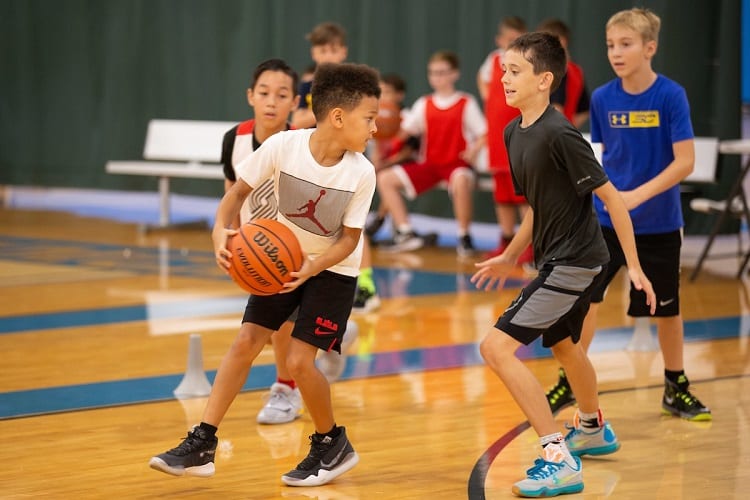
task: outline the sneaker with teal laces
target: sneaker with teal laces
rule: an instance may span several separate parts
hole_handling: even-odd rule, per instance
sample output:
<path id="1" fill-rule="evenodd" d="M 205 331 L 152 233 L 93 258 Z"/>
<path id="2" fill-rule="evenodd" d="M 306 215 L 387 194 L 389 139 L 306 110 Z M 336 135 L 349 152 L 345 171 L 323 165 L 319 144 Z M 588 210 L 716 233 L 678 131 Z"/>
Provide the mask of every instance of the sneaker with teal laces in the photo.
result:
<path id="1" fill-rule="evenodd" d="M 547 497 L 581 492 L 584 488 L 581 460 L 574 456 L 575 468 L 567 462 L 550 462 L 540 458 L 535 459 L 534 466 L 526 471 L 527 478 L 514 484 L 512 491 L 516 496 L 525 497 Z"/>
<path id="2" fill-rule="evenodd" d="M 570 429 L 565 438 L 566 444 L 571 454 L 576 457 L 587 455 L 604 455 L 614 453 L 619 449 L 621 445 L 610 424 L 605 421 L 600 427 L 593 429 L 587 429 L 582 427 L 578 421 L 577 414 L 573 426 L 566 425 L 566 428 Z"/>

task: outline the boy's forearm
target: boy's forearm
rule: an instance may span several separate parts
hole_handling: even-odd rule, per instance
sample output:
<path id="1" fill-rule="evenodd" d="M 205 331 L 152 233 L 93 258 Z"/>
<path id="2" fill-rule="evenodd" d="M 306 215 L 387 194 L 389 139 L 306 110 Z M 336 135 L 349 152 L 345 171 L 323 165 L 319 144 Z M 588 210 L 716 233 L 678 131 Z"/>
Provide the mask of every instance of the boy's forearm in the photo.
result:
<path id="1" fill-rule="evenodd" d="M 238 217 L 245 198 L 239 196 L 234 186 L 228 190 L 221 199 L 216 212 L 214 227 L 229 228 Z"/>
<path id="2" fill-rule="evenodd" d="M 533 211 L 530 207 L 526 211 L 518 230 L 505 251 L 510 256 L 518 258 L 521 254 L 532 242 L 533 226 Z"/>
<path id="3" fill-rule="evenodd" d="M 651 199 L 681 182 L 693 172 L 695 160 L 693 140 L 687 140 L 673 144 L 674 156 L 674 160 L 660 173 L 634 190 L 638 193 L 639 204 Z"/>
<path id="4" fill-rule="evenodd" d="M 352 253 L 356 248 L 359 241 L 359 235 L 362 231 L 357 229 L 357 236 L 353 235 L 351 230 L 348 231 L 345 229 L 340 238 L 323 253 L 319 255 L 316 259 L 312 261 L 313 270 L 312 274 L 315 275 L 339 263 Z"/>
<path id="5" fill-rule="evenodd" d="M 625 206 L 624 202 L 620 199 L 606 205 L 615 231 L 624 254 L 626 262 L 628 268 L 640 268 L 640 264 L 638 258 L 635 240 L 634 230 L 630 216 Z"/>

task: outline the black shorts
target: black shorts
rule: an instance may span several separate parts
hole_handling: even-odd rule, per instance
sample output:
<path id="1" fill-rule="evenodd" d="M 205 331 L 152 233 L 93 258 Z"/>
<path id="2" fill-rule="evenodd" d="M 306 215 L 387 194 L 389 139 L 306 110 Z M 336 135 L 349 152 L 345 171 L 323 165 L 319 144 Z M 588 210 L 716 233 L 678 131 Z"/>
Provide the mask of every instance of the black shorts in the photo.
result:
<path id="1" fill-rule="evenodd" d="M 605 265 L 590 269 L 572 266 L 554 265 L 545 265 L 534 280 L 522 290 L 520 294 L 497 320 L 495 327 L 527 346 L 541 335 L 544 347 L 550 347 L 569 336 L 575 344 L 579 341 L 583 321 L 588 311 L 593 290 L 601 283 L 605 274 Z"/>
<path id="2" fill-rule="evenodd" d="M 250 295 L 243 318 L 243 323 L 250 322 L 277 331 L 287 319 L 288 321 L 298 307 L 298 314 L 292 334 L 296 338 L 324 350 L 340 352 L 340 346 L 352 308 L 356 287 L 357 278 L 328 271 L 324 271 L 310 278 L 293 292 L 266 296 Z"/>
<path id="3" fill-rule="evenodd" d="M 643 271 L 652 284 L 656 295 L 657 302 L 654 317 L 668 317 L 677 316 L 680 312 L 679 288 L 680 276 L 680 256 L 682 241 L 681 231 L 644 235 L 636 235 L 635 239 L 638 256 Z M 599 303 L 603 301 L 607 288 L 616 275 L 620 268 L 626 265 L 624 254 L 614 230 L 603 226 L 602 230 L 610 255 L 610 260 L 605 278 L 601 286 L 593 293 L 592 303 Z M 631 283 L 630 290 L 630 300 L 627 314 L 632 317 L 650 317 L 650 307 L 646 303 L 646 296 L 644 292 L 636 290 Z"/>

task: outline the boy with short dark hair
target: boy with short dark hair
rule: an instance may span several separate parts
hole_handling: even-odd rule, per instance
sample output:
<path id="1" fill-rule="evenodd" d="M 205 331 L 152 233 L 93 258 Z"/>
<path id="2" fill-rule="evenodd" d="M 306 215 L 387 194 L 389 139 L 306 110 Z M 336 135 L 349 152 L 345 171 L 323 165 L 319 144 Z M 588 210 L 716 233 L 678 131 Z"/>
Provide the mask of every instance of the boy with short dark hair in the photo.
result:
<path id="1" fill-rule="evenodd" d="M 660 299 L 655 312 L 658 336 L 664 363 L 664 391 L 662 401 L 662 413 L 696 421 L 712 420 L 711 412 L 689 389 L 690 384 L 684 370 L 684 325 L 679 306 L 680 258 L 683 222 L 679 183 L 693 171 L 695 158 L 693 134 L 688 101 L 684 87 L 653 70 L 651 62 L 657 50 L 660 18 L 648 10 L 636 8 L 615 13 L 605 26 L 608 58 L 617 78 L 596 89 L 592 95 L 591 118 L 591 141 L 602 144 L 604 169 L 621 192 L 633 220 L 638 251 Z M 612 259 L 605 279 L 594 294 L 581 339 L 586 350 L 593 340 L 597 312 L 607 287 L 623 264 L 622 250 L 613 235 L 611 217 L 598 200 L 595 206 Z M 556 385 L 548 395 L 550 404 L 559 406 L 572 400 L 564 370 Z M 639 295 L 631 293 L 628 314 L 634 317 L 649 316 L 648 309 Z"/>
<path id="2" fill-rule="evenodd" d="M 214 474 L 214 456 L 218 441 L 216 434 L 217 428 L 245 382 L 252 364 L 270 337 L 297 307 L 299 312 L 293 331 L 286 364 L 298 386 L 315 427 L 309 455 L 292 470 L 282 476 L 282 481 L 289 486 L 315 486 L 327 483 L 355 466 L 359 460 L 342 427 L 337 426 L 334 418 L 329 383 L 314 363 L 318 349 L 339 351 L 352 306 L 362 252 L 362 231 L 375 189 L 374 167 L 362 154 L 374 132 L 380 93 L 377 71 L 364 65 L 342 64 L 322 64 L 316 71 L 312 91 L 316 128 L 280 132 L 267 139 L 262 146 L 238 166 L 238 180 L 222 199 L 218 207 L 212 237 L 217 264 L 226 272 L 232 255 L 227 247 L 228 239 L 238 232 L 229 226 L 254 187 L 271 177 L 278 205 L 277 220 L 288 226 L 296 235 L 306 256 L 301 270 L 290 273 L 294 278 L 276 295 L 250 297 L 239 334 L 219 367 L 200 425 L 193 428 L 179 446 L 151 459 L 150 467 L 175 475 L 210 476 Z M 300 206 L 312 205 L 312 218 L 299 217 Z"/>
<path id="3" fill-rule="evenodd" d="M 510 123 L 504 133 L 513 181 L 517 192 L 526 196 L 530 206 L 516 235 L 502 254 L 477 264 L 478 270 L 471 279 L 477 287 L 488 289 L 503 285 L 521 253 L 532 241 L 539 270 L 538 275 L 507 308 L 480 345 L 480 352 L 489 366 L 502 380 L 540 438 L 543 454 L 527 472 L 527 478 L 513 485 L 513 493 L 520 496 L 537 497 L 579 492 L 583 490 L 580 455 L 601 455 L 615 452 L 620 446 L 612 428 L 603 418 L 598 401 L 596 374 L 590 361 L 578 342 L 583 322 L 594 288 L 603 278 L 609 257 L 599 225 L 593 211 L 593 193 L 603 200 L 609 210 L 628 265 L 629 275 L 636 289 L 644 291 L 653 312 L 656 300 L 652 287 L 640 267 L 629 216 L 620 194 L 609 181 L 587 142 L 573 125 L 550 104 L 550 97 L 565 72 L 566 56 L 558 38 L 548 33 L 536 32 L 520 36 L 508 47 L 503 60 L 503 83 L 508 103 L 521 111 L 521 116 Z M 579 404 L 572 429 L 565 437 L 559 432 L 541 386 L 533 373 L 515 354 L 520 346 L 529 344 L 540 336 L 566 370 Z"/>
<path id="4" fill-rule="evenodd" d="M 278 132 L 289 129 L 288 118 L 298 104 L 298 75 L 286 62 L 279 59 L 270 59 L 259 64 L 254 71 L 251 85 L 247 92 L 247 101 L 253 110 L 254 118 L 241 122 L 225 133 L 223 140 L 221 160 L 225 177 L 225 193 L 233 186 L 237 179 L 236 166 L 254 151 L 269 137 Z M 266 403 L 255 418 L 259 424 L 281 424 L 293 421 L 301 415 L 303 408 L 301 395 L 286 366 L 286 358 L 289 341 L 296 313 L 271 337 L 278 378 L 272 385 Z M 232 225 L 237 229 L 240 224 L 259 218 L 276 218 L 277 206 L 271 179 L 266 179 L 245 201 L 238 217 Z"/>

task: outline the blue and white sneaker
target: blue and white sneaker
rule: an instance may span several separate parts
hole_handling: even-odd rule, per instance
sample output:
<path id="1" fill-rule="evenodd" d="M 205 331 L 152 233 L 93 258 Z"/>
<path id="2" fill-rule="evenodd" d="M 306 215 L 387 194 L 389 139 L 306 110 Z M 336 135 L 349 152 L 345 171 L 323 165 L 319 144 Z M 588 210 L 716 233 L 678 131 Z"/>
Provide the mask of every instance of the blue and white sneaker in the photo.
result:
<path id="1" fill-rule="evenodd" d="M 621 446 L 612 428 L 609 423 L 605 421 L 602 426 L 591 432 L 581 427 L 578 421 L 573 426 L 565 425 L 570 430 L 565 437 L 565 442 L 571 454 L 576 457 L 587 455 L 604 455 L 616 452 Z"/>
<path id="2" fill-rule="evenodd" d="M 527 470 L 527 478 L 514 484 L 512 491 L 516 496 L 525 497 L 547 497 L 581 492 L 584 488 L 582 473 L 582 465 L 579 458 L 575 457 L 575 468 L 567 462 L 550 462 L 540 458 L 536 459 L 533 467 Z"/>

